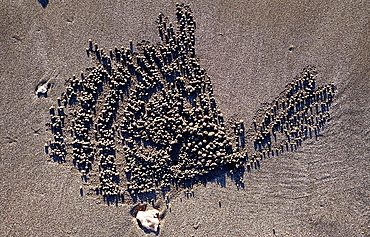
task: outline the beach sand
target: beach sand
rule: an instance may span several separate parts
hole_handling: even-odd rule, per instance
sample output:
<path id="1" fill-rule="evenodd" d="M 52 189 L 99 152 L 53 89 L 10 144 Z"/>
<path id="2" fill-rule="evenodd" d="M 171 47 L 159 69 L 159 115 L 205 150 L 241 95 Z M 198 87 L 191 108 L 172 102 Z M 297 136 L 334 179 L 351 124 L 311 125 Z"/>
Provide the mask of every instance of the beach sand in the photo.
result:
<path id="1" fill-rule="evenodd" d="M 197 23 L 196 40 L 196 54 L 211 78 L 217 104 L 227 119 L 243 119 L 248 126 L 262 103 L 272 101 L 306 65 L 315 65 L 318 72 L 317 85 L 333 83 L 337 86 L 337 96 L 331 108 L 331 118 L 317 139 L 307 140 L 298 150 L 262 160 L 259 168 L 244 173 L 244 188 L 239 187 L 228 177 L 217 177 L 214 181 L 194 186 L 194 197 L 178 196 L 170 201 L 171 207 L 161 225 L 159 236 L 370 236 L 369 203 L 370 190 L 369 139 L 369 40 L 368 5 L 363 1 L 290 1 L 286 3 L 275 1 L 191 1 L 190 5 Z M 45 125 L 49 120 L 48 108 L 56 103 L 56 99 L 64 90 L 64 80 L 92 65 L 86 53 L 88 39 L 92 39 L 105 49 L 121 46 L 128 47 L 129 40 L 159 42 L 155 22 L 160 11 L 174 20 L 175 1 L 56 1 L 27 1 L 1 2 L 0 51 L 1 60 L 0 129 L 0 206 L 0 236 L 146 236 L 129 213 L 133 205 L 108 206 L 97 197 L 80 195 L 80 185 L 84 186 L 78 171 L 69 163 L 61 164 L 51 161 L 44 151 L 44 145 L 51 136 Z M 50 79 L 52 85 L 46 98 L 35 96 L 35 89 L 39 82 Z"/>

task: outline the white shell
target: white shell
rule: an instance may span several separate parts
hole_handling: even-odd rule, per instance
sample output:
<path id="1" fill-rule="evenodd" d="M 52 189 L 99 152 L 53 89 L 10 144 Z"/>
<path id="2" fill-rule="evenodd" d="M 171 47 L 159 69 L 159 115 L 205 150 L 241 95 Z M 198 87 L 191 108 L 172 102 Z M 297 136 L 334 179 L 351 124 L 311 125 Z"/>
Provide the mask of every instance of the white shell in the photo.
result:
<path id="1" fill-rule="evenodd" d="M 153 210 L 139 211 L 137 213 L 136 218 L 139 222 L 140 220 L 141 225 L 145 228 L 152 231 L 157 232 L 159 224 L 159 211 L 155 209 L 151 209 Z"/>
<path id="2" fill-rule="evenodd" d="M 48 90 L 47 85 L 43 85 L 39 87 L 36 92 L 38 94 L 43 94 L 47 93 Z"/>

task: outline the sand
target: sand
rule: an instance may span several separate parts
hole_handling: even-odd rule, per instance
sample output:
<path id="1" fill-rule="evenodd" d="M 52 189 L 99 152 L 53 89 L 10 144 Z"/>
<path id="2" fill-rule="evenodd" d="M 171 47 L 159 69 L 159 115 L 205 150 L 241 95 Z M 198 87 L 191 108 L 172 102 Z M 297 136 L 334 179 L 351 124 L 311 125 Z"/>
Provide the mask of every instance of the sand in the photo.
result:
<path id="1" fill-rule="evenodd" d="M 315 65 L 318 72 L 317 84 L 322 85 L 333 82 L 339 90 L 331 111 L 332 119 L 326 125 L 319 138 L 305 141 L 298 151 L 285 153 L 275 158 L 263 159 L 260 169 L 244 173 L 244 188 L 240 188 L 228 177 L 218 177 L 215 181 L 194 187 L 194 197 L 179 197 L 172 200 L 158 236 L 369 236 L 369 210 L 369 111 L 369 67 L 368 14 L 366 2 L 309 2 L 291 1 L 282 5 L 279 1 L 212 2 L 197 1 L 190 3 L 197 21 L 196 52 L 211 78 L 217 103 L 227 119 L 243 119 L 248 125 L 263 102 L 271 102 L 306 65 Z M 0 236 L 140 236 L 145 234 L 136 225 L 129 213 L 131 205 L 108 206 L 94 197 L 80 195 L 80 187 L 83 183 L 77 170 L 69 164 L 50 162 L 44 151 L 44 144 L 51 137 L 45 126 L 49 119 L 48 109 L 64 89 L 64 80 L 92 64 L 86 56 L 87 41 L 89 37 L 106 49 L 142 40 L 157 41 L 155 22 L 159 12 L 173 17 L 176 1 L 104 2 L 81 1 L 49 2 L 45 8 L 37 1 L 1 3 L 1 71 L 0 118 L 1 166 L 0 191 L 1 215 Z M 40 81 L 50 79 L 52 85 L 47 98 L 38 98 L 33 92 Z"/>

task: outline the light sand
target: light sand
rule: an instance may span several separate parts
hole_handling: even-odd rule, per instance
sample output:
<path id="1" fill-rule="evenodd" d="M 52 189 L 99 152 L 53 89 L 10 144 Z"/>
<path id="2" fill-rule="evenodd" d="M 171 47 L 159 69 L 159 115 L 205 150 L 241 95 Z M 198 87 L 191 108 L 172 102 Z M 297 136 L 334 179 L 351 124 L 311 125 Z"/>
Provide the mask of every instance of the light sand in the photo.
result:
<path id="1" fill-rule="evenodd" d="M 366 236 L 369 232 L 369 121 L 368 59 L 369 47 L 367 39 L 368 30 L 365 3 L 307 2 L 303 3 L 293 2 L 282 4 L 278 1 L 231 3 L 199 1 L 191 4 L 197 23 L 197 54 L 212 80 L 216 99 L 226 118 L 243 119 L 248 125 L 262 102 L 271 102 L 283 89 L 285 85 L 308 64 L 316 66 L 319 73 L 318 84 L 336 83 L 338 90 L 337 98 L 331 109 L 332 118 L 318 139 L 308 141 L 296 152 L 285 153 L 279 157 L 262 160 L 260 169 L 244 174 L 245 189 L 238 188 L 228 177 L 219 177 L 217 182 L 208 182 L 206 186 L 197 186 L 194 190 L 194 197 L 173 199 L 160 231 L 160 236 L 271 236 L 275 233 L 279 236 Z M 128 40 L 138 41 L 144 39 L 155 42 L 157 37 L 154 22 L 159 12 L 173 16 L 175 2 L 144 2 L 139 4 L 127 1 L 114 3 L 85 1 L 61 3 L 51 1 L 45 9 L 36 1 L 2 3 L 1 48 L 1 83 L 3 91 L 0 96 L 1 180 L 1 214 L 0 234 L 11 236 L 67 236 L 135 236 L 144 233 L 135 226 L 129 213 L 131 206 L 114 207 L 96 203 L 96 198 L 81 197 L 79 190 L 82 181 L 74 167 L 47 161 L 43 148 L 50 135 L 43 126 L 48 120 L 48 109 L 62 92 L 65 79 L 89 66 L 91 61 L 85 56 L 86 40 L 91 38 L 107 49 L 115 46 L 128 45 Z M 36 98 L 34 91 L 39 81 L 51 79 L 52 86 L 47 98 Z"/>

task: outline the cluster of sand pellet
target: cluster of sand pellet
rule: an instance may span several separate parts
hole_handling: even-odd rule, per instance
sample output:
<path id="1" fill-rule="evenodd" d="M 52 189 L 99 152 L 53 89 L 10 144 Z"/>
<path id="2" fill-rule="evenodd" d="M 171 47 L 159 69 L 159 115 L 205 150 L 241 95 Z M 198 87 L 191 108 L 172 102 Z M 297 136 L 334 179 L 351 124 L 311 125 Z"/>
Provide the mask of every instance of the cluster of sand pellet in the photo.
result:
<path id="1" fill-rule="evenodd" d="M 253 140 L 255 152 L 251 156 L 251 161 L 258 161 L 267 156 L 273 156 L 285 151 L 293 151 L 303 144 L 301 143 L 308 138 L 317 137 L 320 130 L 330 118 L 329 107 L 333 101 L 335 90 L 335 86 L 331 84 L 315 89 L 317 73 L 313 67 L 308 67 L 287 86 L 286 89 L 257 117 L 253 121 L 253 128 L 254 132 Z"/>
<path id="2" fill-rule="evenodd" d="M 56 161 L 63 162 L 71 160 L 81 173 L 84 180 L 95 185 L 95 191 L 105 197 L 120 200 L 130 195 L 135 200 L 139 194 L 154 194 L 188 182 L 195 182 L 199 177 L 221 168 L 236 169 L 257 164 L 262 157 L 280 152 L 300 145 L 303 140 L 312 136 L 312 130 L 316 134 L 328 118 L 328 107 L 333 100 L 334 86 L 326 86 L 315 90 L 315 73 L 312 67 L 305 69 L 301 76 L 297 77 L 260 117 L 256 117 L 253 126 L 253 140 L 247 140 L 244 121 L 235 122 L 234 133 L 230 134 L 225 126 L 223 115 L 217 107 L 213 92 L 211 80 L 199 63 L 195 53 L 195 32 L 196 26 L 190 7 L 178 3 L 176 10 L 177 22 L 173 24 L 160 13 L 158 20 L 158 26 L 161 42 L 155 45 L 145 41 L 138 43 L 136 48 L 131 41 L 129 47 L 114 48 L 107 52 L 101 49 L 90 40 L 86 52 L 95 62 L 96 66 L 89 68 L 79 76 L 74 76 L 66 81 L 66 90 L 58 100 L 58 107 L 50 109 L 51 118 L 50 129 L 54 136 L 49 145 L 51 157 Z M 254 148 L 249 153 L 254 153 L 248 157 L 246 144 L 254 144 Z"/>

